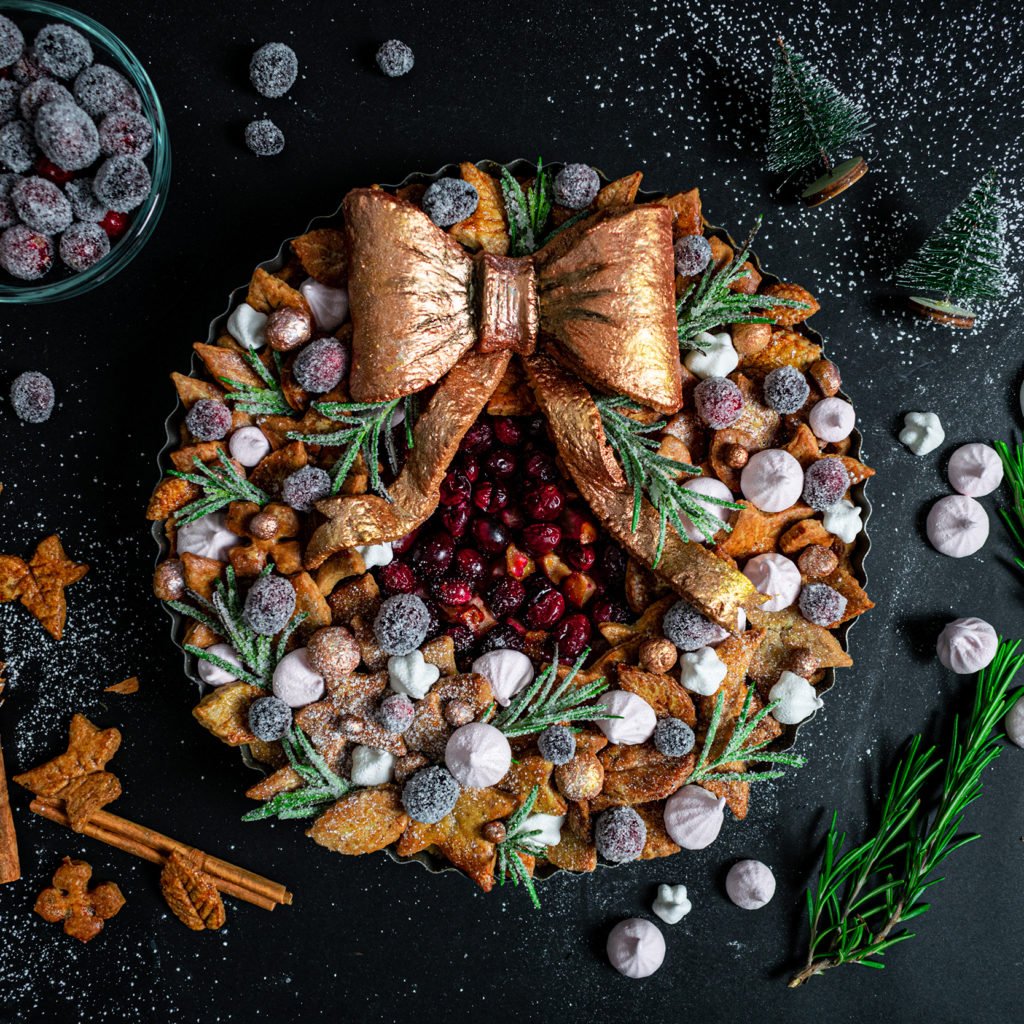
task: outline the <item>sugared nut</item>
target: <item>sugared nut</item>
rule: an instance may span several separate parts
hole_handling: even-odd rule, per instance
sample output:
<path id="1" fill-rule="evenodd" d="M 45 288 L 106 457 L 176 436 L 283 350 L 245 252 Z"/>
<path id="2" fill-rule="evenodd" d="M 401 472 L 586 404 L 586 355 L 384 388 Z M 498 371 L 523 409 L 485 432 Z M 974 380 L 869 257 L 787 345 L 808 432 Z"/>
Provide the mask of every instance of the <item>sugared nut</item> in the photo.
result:
<path id="1" fill-rule="evenodd" d="M 249 521 L 248 530 L 252 537 L 259 540 L 271 540 L 279 536 L 280 524 L 274 514 L 270 512 L 264 511 L 255 514 Z"/>
<path id="2" fill-rule="evenodd" d="M 820 391 L 826 397 L 831 397 L 837 394 L 841 386 L 841 377 L 838 367 L 830 360 L 822 358 L 815 361 L 810 367 L 808 372 Z"/>
<path id="3" fill-rule="evenodd" d="M 579 800 L 592 799 L 600 793 L 604 783 L 604 767 L 595 755 L 587 752 L 583 752 L 578 754 L 565 764 L 557 767 L 555 771 L 556 783 L 560 792 L 569 800 Z"/>
<path id="4" fill-rule="evenodd" d="M 764 349 L 771 341 L 771 324 L 733 324 L 730 329 L 735 350 L 741 357 L 754 355 Z"/>
<path id="5" fill-rule="evenodd" d="M 321 628 L 308 641 L 306 650 L 311 668 L 325 679 L 328 683 L 345 678 L 355 672 L 359 664 L 361 657 L 359 645 L 348 629 L 338 626 Z"/>
<path id="6" fill-rule="evenodd" d="M 283 307 L 270 314 L 265 327 L 266 342 L 271 348 L 281 352 L 290 351 L 308 342 L 312 333 L 312 319 L 310 313 L 301 308 Z"/>
<path id="7" fill-rule="evenodd" d="M 186 589 L 182 562 L 178 559 L 173 558 L 160 563 L 155 570 L 153 580 L 153 588 L 155 596 L 159 599 L 164 601 L 179 600 L 183 597 Z"/>
<path id="8" fill-rule="evenodd" d="M 653 638 L 643 641 L 640 646 L 638 654 L 640 667 L 646 671 L 654 673 L 668 673 L 677 662 L 678 653 L 674 644 L 666 638 Z"/>
<path id="9" fill-rule="evenodd" d="M 726 448 L 724 455 L 726 464 L 730 467 L 738 469 L 745 467 L 749 459 L 749 452 L 743 445 L 736 443 L 730 443 Z"/>
<path id="10" fill-rule="evenodd" d="M 483 825 L 481 829 L 481 836 L 488 842 L 495 844 L 500 844 L 506 839 L 506 826 L 501 820 L 494 820 Z"/>
<path id="11" fill-rule="evenodd" d="M 459 699 L 451 699 L 445 705 L 443 713 L 446 722 L 456 728 L 468 724 L 474 720 L 475 714 L 472 705 L 467 701 Z"/>
<path id="12" fill-rule="evenodd" d="M 820 578 L 830 575 L 836 568 L 838 564 L 838 559 L 835 553 L 827 546 L 818 544 L 811 544 L 802 551 L 797 560 L 798 568 L 803 575 L 810 578 Z"/>
<path id="13" fill-rule="evenodd" d="M 797 647 L 790 650 L 787 662 L 788 670 L 805 679 L 810 679 L 820 666 L 818 660 L 807 647 Z"/>
<path id="14" fill-rule="evenodd" d="M 397 758 L 394 767 L 394 777 L 397 784 L 402 785 L 413 775 L 428 764 L 428 758 L 421 753 L 415 752 Z"/>

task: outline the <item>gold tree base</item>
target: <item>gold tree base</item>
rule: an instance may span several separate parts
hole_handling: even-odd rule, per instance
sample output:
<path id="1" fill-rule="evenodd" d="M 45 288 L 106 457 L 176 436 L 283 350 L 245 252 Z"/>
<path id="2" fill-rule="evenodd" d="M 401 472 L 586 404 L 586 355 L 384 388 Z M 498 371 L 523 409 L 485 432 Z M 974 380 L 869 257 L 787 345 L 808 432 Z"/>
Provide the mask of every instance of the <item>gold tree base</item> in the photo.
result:
<path id="1" fill-rule="evenodd" d="M 815 207 L 821 205 L 839 195 L 863 177 L 868 172 L 868 166 L 864 159 L 858 156 L 845 161 L 837 166 L 830 172 L 811 183 L 801 194 L 801 198 L 808 207 Z"/>
<path id="2" fill-rule="evenodd" d="M 974 327 L 976 320 L 976 314 L 972 311 L 963 307 L 959 307 L 946 300 L 940 300 L 930 299 L 918 296 L 912 296 L 908 298 L 908 306 L 918 316 L 949 326 L 964 329 L 969 329 Z"/>

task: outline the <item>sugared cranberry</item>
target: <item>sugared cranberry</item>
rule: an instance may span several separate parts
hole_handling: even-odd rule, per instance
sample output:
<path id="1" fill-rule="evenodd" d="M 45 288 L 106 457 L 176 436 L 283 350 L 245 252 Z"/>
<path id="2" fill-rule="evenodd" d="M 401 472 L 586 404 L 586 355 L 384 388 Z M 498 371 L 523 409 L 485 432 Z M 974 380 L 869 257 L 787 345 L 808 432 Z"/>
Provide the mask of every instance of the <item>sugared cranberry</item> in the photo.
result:
<path id="1" fill-rule="evenodd" d="M 561 540 L 561 528 L 553 523 L 535 523 L 526 527 L 523 532 L 524 540 L 528 548 L 536 554 L 545 554 L 554 550 Z"/>
<path id="2" fill-rule="evenodd" d="M 476 581 L 483 578 L 487 568 L 483 559 L 478 552 L 470 548 L 463 548 L 456 551 L 454 569 L 458 577 L 470 581 Z"/>
<path id="3" fill-rule="evenodd" d="M 517 506 L 503 508 L 500 514 L 500 518 L 503 524 L 511 529 L 520 529 L 526 524 L 526 516 L 522 509 Z"/>
<path id="4" fill-rule="evenodd" d="M 525 465 L 526 475 L 542 482 L 551 482 L 557 480 L 559 475 L 556 464 L 548 455 L 538 452 L 529 456 Z"/>
<path id="5" fill-rule="evenodd" d="M 528 626 L 533 629 L 550 629 L 560 620 L 565 611 L 565 600 L 561 593 L 553 588 L 541 591 L 538 595 L 534 597 L 526 612 L 526 621 Z"/>
<path id="6" fill-rule="evenodd" d="M 454 507 L 446 508 L 441 514 L 441 521 L 446 530 L 454 537 L 462 537 L 469 523 L 470 515 L 470 507 Z"/>
<path id="7" fill-rule="evenodd" d="M 562 509 L 564 502 L 563 494 L 556 484 L 546 483 L 527 493 L 523 500 L 523 506 L 526 513 L 532 520 L 545 522 L 557 519 Z"/>
<path id="8" fill-rule="evenodd" d="M 419 529 L 417 528 L 404 536 L 392 541 L 392 550 L 395 555 L 401 556 L 408 552 L 412 547 L 419 533 Z"/>
<path id="9" fill-rule="evenodd" d="M 487 554 L 497 554 L 503 552 L 509 540 L 508 530 L 500 523 L 490 518 L 480 518 L 473 521 L 471 528 L 471 532 L 478 546 Z"/>
<path id="10" fill-rule="evenodd" d="M 455 649 L 456 654 L 462 654 L 468 651 L 473 645 L 475 641 L 475 637 L 471 629 L 460 623 L 451 625 L 445 630 L 445 634 L 452 639 Z"/>
<path id="11" fill-rule="evenodd" d="M 629 610 L 623 605 L 605 598 L 597 600 L 593 605 L 591 611 L 594 623 L 610 622 L 627 623 L 631 617 Z"/>
<path id="12" fill-rule="evenodd" d="M 463 580 L 447 580 L 441 583 L 438 591 L 440 599 L 443 604 L 459 606 L 467 604 L 472 600 L 473 592 L 469 583 Z"/>
<path id="13" fill-rule="evenodd" d="M 520 650 L 522 646 L 522 636 L 511 624 L 498 625 L 485 634 L 478 642 L 477 648 L 478 654 L 483 654 L 493 650 L 509 649 Z"/>
<path id="14" fill-rule="evenodd" d="M 509 417 L 500 417 L 494 420 L 494 431 L 499 443 L 513 448 L 521 442 L 523 435 L 522 426 L 514 419 Z"/>
<path id="15" fill-rule="evenodd" d="M 723 429 L 732 425 L 742 413 L 744 403 L 742 393 L 737 385 L 727 378 L 711 377 L 703 380 L 695 387 L 693 396 L 697 413 L 708 426 L 714 429 Z"/>
<path id="16" fill-rule="evenodd" d="M 500 483 L 489 481 L 482 481 L 473 489 L 473 502 L 481 511 L 490 512 L 498 512 L 508 504 L 509 496 L 507 488 Z"/>
<path id="17" fill-rule="evenodd" d="M 448 569 L 453 557 L 455 546 L 453 537 L 449 533 L 441 532 L 430 538 L 415 551 L 416 565 L 424 575 L 430 577 L 438 577 L 444 575 Z"/>
<path id="18" fill-rule="evenodd" d="M 572 568 L 580 572 L 587 572 L 593 567 L 596 560 L 596 551 L 593 545 L 584 545 L 575 540 L 564 544 L 562 553 L 565 560 Z"/>
<path id="19" fill-rule="evenodd" d="M 510 576 L 502 576 L 495 580 L 487 592 L 486 597 L 489 607 L 496 616 L 505 617 L 515 612 L 522 604 L 526 595 L 526 589 L 520 581 Z"/>
<path id="20" fill-rule="evenodd" d="M 510 476 L 515 472 L 518 462 L 514 453 L 507 449 L 496 449 L 488 454 L 484 460 L 484 466 L 491 475 L 498 478 L 505 478 Z"/>
<path id="21" fill-rule="evenodd" d="M 585 615 L 578 613 L 566 617 L 558 624 L 554 635 L 557 642 L 560 658 L 575 660 L 587 646 L 592 634 L 591 624 Z"/>
<path id="22" fill-rule="evenodd" d="M 474 455 L 465 452 L 461 457 L 460 462 L 462 472 L 468 480 L 472 483 L 476 482 L 479 478 L 480 474 L 480 464 L 478 458 Z"/>
<path id="23" fill-rule="evenodd" d="M 396 560 L 386 565 L 381 567 L 378 574 L 378 581 L 382 588 L 387 594 L 410 593 L 415 589 L 416 581 L 413 571 L 408 565 L 401 561 Z"/>
<path id="24" fill-rule="evenodd" d="M 128 215 L 111 210 L 109 210 L 99 222 L 100 227 L 105 231 L 110 238 L 116 238 L 123 234 L 127 227 L 129 220 Z"/>
<path id="25" fill-rule="evenodd" d="M 491 448 L 494 443 L 494 429 L 487 420 L 480 419 L 469 428 L 462 441 L 461 446 L 463 451 L 473 454 L 480 454 Z"/>
<path id="26" fill-rule="evenodd" d="M 462 506 L 468 502 L 472 494 L 472 486 L 470 481 L 464 473 L 450 470 L 445 476 L 440 486 L 439 497 L 440 503 L 445 506 L 452 507 Z"/>
<path id="27" fill-rule="evenodd" d="M 44 156 L 40 156 L 36 162 L 35 167 L 36 174 L 56 184 L 64 184 L 71 180 L 75 175 L 73 171 L 66 170 L 59 167 Z"/>

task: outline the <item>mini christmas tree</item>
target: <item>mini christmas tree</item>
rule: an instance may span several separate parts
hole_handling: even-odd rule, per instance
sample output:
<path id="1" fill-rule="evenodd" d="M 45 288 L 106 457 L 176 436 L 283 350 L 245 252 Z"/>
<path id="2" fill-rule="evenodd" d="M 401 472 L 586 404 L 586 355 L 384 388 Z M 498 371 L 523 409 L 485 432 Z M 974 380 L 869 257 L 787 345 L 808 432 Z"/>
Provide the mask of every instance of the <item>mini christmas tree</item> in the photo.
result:
<path id="1" fill-rule="evenodd" d="M 802 55 L 789 49 L 783 40 L 778 38 L 779 50 L 773 70 L 768 147 L 768 169 L 789 174 L 823 169 L 825 173 L 810 184 L 801 194 L 808 206 L 817 206 L 838 195 L 864 175 L 868 169 L 863 157 L 857 156 L 837 164 L 836 160 L 853 143 L 863 138 L 870 127 L 868 115 L 857 103 L 844 95 Z"/>
<path id="2" fill-rule="evenodd" d="M 995 170 L 987 173 L 897 274 L 897 283 L 909 289 L 937 292 L 943 297 L 937 300 L 912 295 L 909 300 L 912 309 L 919 314 L 952 326 L 969 328 L 975 324 L 976 313 L 960 304 L 965 300 L 998 299 L 1005 294 L 1007 285 L 1005 224 Z"/>

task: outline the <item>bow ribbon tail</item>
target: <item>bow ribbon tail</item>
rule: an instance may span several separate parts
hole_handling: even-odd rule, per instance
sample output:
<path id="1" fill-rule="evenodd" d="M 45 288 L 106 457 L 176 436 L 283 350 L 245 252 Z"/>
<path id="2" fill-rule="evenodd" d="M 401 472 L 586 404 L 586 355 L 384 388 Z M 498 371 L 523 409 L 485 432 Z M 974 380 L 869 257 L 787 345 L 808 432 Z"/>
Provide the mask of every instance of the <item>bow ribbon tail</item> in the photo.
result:
<path id="1" fill-rule="evenodd" d="M 545 356 L 532 356 L 524 360 L 527 376 L 559 452 L 582 496 L 604 525 L 629 553 L 648 565 L 654 563 L 659 531 L 659 517 L 653 506 L 644 498 L 638 529 L 632 530 L 633 496 L 613 452 L 605 440 L 599 412 L 587 388 L 578 379 Z M 763 601 L 748 578 L 701 544 L 685 541 L 669 526 L 660 563 L 653 571 L 704 615 L 735 634 L 740 628 L 740 612 Z"/>

